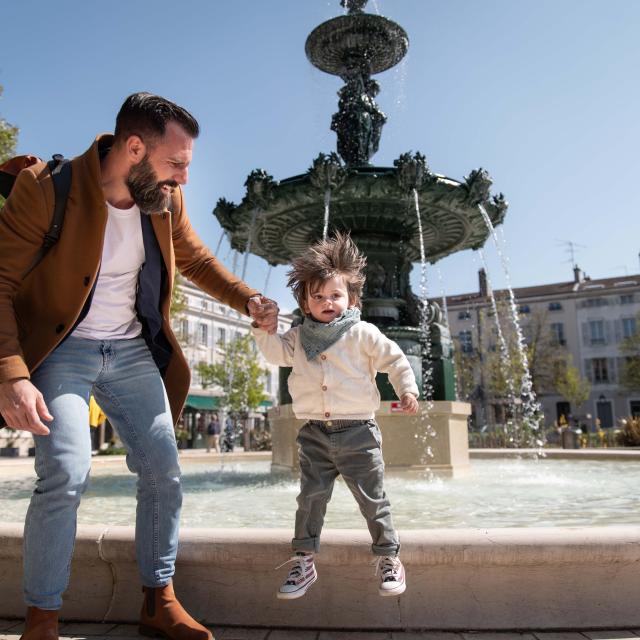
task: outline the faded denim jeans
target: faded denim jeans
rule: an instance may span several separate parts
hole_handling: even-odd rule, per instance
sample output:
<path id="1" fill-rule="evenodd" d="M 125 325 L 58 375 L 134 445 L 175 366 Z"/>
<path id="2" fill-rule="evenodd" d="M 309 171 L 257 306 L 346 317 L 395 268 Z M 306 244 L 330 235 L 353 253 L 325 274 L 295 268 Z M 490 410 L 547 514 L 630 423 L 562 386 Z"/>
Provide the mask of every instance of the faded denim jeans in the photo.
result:
<path id="1" fill-rule="evenodd" d="M 360 510 L 366 521 L 373 541 L 372 552 L 379 556 L 394 556 L 398 554 L 400 546 L 397 533 L 393 525 L 390 504 L 384 489 L 384 464 L 381 448 L 381 432 L 374 419 L 354 421 L 308 422 L 300 429 L 297 439 L 301 475 L 295 526 L 295 534 L 292 545 L 294 551 L 319 551 L 320 536 L 328 503 L 331 497 L 335 480 L 340 475 L 358 503 Z"/>
<path id="2" fill-rule="evenodd" d="M 136 553 L 142 584 L 149 587 L 163 586 L 170 581 L 174 571 L 182 497 L 178 456 L 171 414 L 163 382 L 144 340 L 140 338 L 104 341 L 70 337 L 48 356 L 32 376 L 32 382 L 42 392 L 50 413 L 54 416 L 48 436 L 35 436 L 36 450 L 35 466 L 37 481 L 25 521 L 24 546 L 24 592 L 27 605 L 51 610 L 61 608 L 63 594 L 68 584 L 76 530 L 76 516 L 81 497 L 88 485 L 91 465 L 91 440 L 88 419 L 88 401 L 92 392 L 127 449 L 127 466 L 137 476 Z"/>

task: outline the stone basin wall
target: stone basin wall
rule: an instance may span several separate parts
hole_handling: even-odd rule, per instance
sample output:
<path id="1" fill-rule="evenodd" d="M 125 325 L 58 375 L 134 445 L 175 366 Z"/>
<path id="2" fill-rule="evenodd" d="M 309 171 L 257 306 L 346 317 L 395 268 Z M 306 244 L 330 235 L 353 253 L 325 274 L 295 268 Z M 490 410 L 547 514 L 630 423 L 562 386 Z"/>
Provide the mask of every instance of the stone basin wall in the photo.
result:
<path id="1" fill-rule="evenodd" d="M 274 595 L 287 568 L 273 569 L 289 557 L 290 530 L 278 529 L 187 529 L 182 531 L 175 586 L 180 597 L 195 616 L 209 624 L 314 628 L 413 629 L 463 630 L 640 628 L 640 609 L 636 604 L 640 586 L 640 527 L 591 527 L 587 528 L 546 528 L 407 531 L 401 534 L 403 560 L 407 570 L 408 590 L 399 598 L 379 598 L 367 533 L 360 530 L 326 530 L 317 560 L 318 581 L 304 598 L 293 601 L 278 601 Z M 70 620 L 136 622 L 142 595 L 136 569 L 133 527 L 79 526 L 71 582 L 61 617 Z M 0 524 L 0 618 L 22 617 L 24 610 L 21 591 L 22 524 Z"/>

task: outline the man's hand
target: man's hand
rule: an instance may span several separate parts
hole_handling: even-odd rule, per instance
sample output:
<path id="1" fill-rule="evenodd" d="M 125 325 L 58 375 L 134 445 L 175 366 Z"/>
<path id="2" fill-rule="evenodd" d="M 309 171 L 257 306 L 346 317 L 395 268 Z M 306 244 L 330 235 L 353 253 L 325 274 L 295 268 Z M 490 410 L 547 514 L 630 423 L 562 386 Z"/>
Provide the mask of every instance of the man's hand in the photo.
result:
<path id="1" fill-rule="evenodd" d="M 419 406 L 416 396 L 411 393 L 404 393 L 401 398 L 401 407 L 404 413 L 411 414 L 415 414 L 418 412 Z"/>
<path id="2" fill-rule="evenodd" d="M 247 309 L 253 321 L 253 325 L 266 331 L 270 334 L 276 333 L 278 324 L 278 315 L 279 309 L 277 303 L 270 299 L 260 295 L 257 295 L 250 298 L 247 303 Z"/>
<path id="3" fill-rule="evenodd" d="M 49 429 L 41 420 L 52 421 L 53 417 L 48 411 L 42 395 L 30 380 L 22 378 L 0 383 L 0 411 L 8 426 L 16 429 L 25 430 L 38 435 L 49 435 Z"/>

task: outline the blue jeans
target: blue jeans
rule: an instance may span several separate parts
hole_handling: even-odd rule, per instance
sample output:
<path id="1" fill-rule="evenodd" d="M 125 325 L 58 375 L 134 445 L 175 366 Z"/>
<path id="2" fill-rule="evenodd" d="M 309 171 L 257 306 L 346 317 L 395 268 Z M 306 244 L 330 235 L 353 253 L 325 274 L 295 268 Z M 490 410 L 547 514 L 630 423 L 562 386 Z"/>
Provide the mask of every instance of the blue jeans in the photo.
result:
<path id="1" fill-rule="evenodd" d="M 137 476 L 136 553 L 143 586 L 156 587 L 169 583 L 174 572 L 182 497 L 178 456 L 171 413 L 163 382 L 144 340 L 140 338 L 104 341 L 70 337 L 49 355 L 32 376 L 32 382 L 42 393 L 54 420 L 49 425 L 50 435 L 35 436 L 36 448 L 35 468 L 37 476 L 36 487 L 26 516 L 24 538 L 24 592 L 27 605 L 52 610 L 62 607 L 62 595 L 68 584 L 76 530 L 77 509 L 88 484 L 91 465 L 91 440 L 88 419 L 88 401 L 92 392 L 127 449 L 127 465 Z"/>

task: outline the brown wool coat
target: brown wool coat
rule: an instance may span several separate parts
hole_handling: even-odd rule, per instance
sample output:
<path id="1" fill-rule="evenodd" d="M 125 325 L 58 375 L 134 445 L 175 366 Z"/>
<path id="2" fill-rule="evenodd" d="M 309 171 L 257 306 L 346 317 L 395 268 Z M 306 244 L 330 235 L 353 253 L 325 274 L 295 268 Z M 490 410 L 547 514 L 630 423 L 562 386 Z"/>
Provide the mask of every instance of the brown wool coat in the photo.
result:
<path id="1" fill-rule="evenodd" d="M 72 181 L 61 237 L 36 268 L 24 277 L 40 247 L 51 220 L 54 203 L 53 186 L 45 163 L 39 163 L 21 171 L 0 215 L 0 383 L 15 378 L 26 378 L 56 347 L 74 325 L 97 278 L 102 252 L 107 216 L 105 198 L 101 186 L 98 142 L 106 137 L 100 135 L 86 153 L 72 160 Z M 257 293 L 221 265 L 204 245 L 192 228 L 184 206 L 182 191 L 176 188 L 173 198 L 173 211 L 151 216 L 152 224 L 168 274 L 168 286 L 161 296 L 163 330 L 174 351 L 164 378 L 174 420 L 178 419 L 189 389 L 190 379 L 189 368 L 171 328 L 169 312 L 175 269 L 207 293 L 246 315 L 247 300 Z"/>

